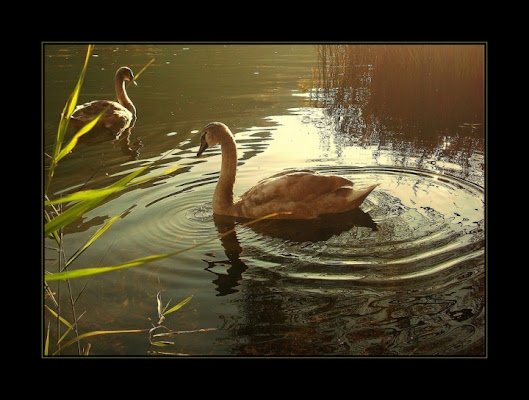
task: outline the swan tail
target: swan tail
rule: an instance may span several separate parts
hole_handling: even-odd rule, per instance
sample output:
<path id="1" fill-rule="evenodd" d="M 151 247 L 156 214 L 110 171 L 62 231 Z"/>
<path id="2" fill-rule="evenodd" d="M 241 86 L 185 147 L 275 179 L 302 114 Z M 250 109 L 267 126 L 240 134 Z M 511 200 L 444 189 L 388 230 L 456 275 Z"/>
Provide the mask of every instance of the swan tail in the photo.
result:
<path id="1" fill-rule="evenodd" d="M 363 189 L 361 189 L 351 190 L 347 197 L 347 200 L 349 204 L 349 210 L 351 210 L 360 206 L 367 197 L 379 184 L 375 184 Z"/>

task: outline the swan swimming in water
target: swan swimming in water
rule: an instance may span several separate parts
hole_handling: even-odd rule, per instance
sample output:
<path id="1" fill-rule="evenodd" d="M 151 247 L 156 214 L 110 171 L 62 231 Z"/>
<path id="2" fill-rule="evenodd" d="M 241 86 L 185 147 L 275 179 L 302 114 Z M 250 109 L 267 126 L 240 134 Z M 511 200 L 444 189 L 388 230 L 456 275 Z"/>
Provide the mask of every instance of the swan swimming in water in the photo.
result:
<path id="1" fill-rule="evenodd" d="M 101 113 L 107 107 L 109 108 L 99 120 L 92 130 L 107 131 L 117 138 L 126 130 L 134 127 L 136 120 L 136 109 L 126 92 L 125 81 L 131 81 L 134 85 L 138 85 L 134 80 L 134 76 L 132 70 L 127 67 L 121 67 L 116 71 L 115 78 L 115 89 L 118 102 L 106 100 L 96 100 L 77 106 L 70 118 L 70 124 L 77 130 L 81 128 Z"/>
<path id="2" fill-rule="evenodd" d="M 274 175 L 259 182 L 234 202 L 233 189 L 236 175 L 237 159 L 237 153 L 235 140 L 230 130 L 225 124 L 218 122 L 211 122 L 201 130 L 201 144 L 196 156 L 199 156 L 209 147 L 220 144 L 222 155 L 221 169 L 219 178 L 213 197 L 213 214 L 235 217 L 254 219 L 280 212 L 273 218 L 304 219 L 312 219 L 324 214 L 333 214 L 349 211 L 357 208 L 378 184 L 372 185 L 364 189 L 354 190 L 352 181 L 336 175 L 321 175 L 309 170 L 289 170 Z"/>

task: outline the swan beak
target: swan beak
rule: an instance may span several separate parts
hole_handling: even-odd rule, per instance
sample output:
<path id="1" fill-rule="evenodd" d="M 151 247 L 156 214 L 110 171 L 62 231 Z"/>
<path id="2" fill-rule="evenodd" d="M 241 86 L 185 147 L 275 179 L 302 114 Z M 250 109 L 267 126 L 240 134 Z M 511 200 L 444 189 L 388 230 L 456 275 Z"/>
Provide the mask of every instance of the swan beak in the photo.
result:
<path id="1" fill-rule="evenodd" d="M 201 140 L 201 144 L 199 149 L 197 153 L 197 157 L 198 157 L 208 148 L 208 144 L 206 140 L 203 137 Z"/>

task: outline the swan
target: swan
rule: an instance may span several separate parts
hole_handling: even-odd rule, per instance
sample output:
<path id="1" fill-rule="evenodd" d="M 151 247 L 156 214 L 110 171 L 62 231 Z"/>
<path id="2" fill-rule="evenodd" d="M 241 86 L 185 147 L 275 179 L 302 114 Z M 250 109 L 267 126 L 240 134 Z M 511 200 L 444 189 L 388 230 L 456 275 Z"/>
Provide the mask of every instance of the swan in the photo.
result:
<path id="1" fill-rule="evenodd" d="M 132 70 L 127 67 L 121 67 L 116 71 L 115 78 L 115 89 L 118 102 L 106 100 L 96 100 L 77 106 L 71 116 L 70 120 L 70 124 L 77 130 L 92 120 L 106 108 L 109 108 L 92 129 L 110 132 L 115 138 L 120 137 L 125 130 L 133 128 L 136 121 L 136 109 L 126 92 L 125 81 L 131 81 L 134 85 L 138 85 L 134 80 L 134 76 Z"/>
<path id="2" fill-rule="evenodd" d="M 198 158 L 208 147 L 220 144 L 222 155 L 220 176 L 213 197 L 213 214 L 249 219 L 256 219 L 275 213 L 281 213 L 272 218 L 301 219 L 314 219 L 320 215 L 341 213 L 357 208 L 378 184 L 372 185 L 362 190 L 354 190 L 352 181 L 336 175 L 321 175 L 309 170 L 287 170 L 271 176 L 259 182 L 240 197 L 234 201 L 233 189 L 236 175 L 237 159 L 236 142 L 229 128 L 221 122 L 213 122 L 206 125 L 200 133 L 201 137 L 201 143 L 197 154 Z"/>

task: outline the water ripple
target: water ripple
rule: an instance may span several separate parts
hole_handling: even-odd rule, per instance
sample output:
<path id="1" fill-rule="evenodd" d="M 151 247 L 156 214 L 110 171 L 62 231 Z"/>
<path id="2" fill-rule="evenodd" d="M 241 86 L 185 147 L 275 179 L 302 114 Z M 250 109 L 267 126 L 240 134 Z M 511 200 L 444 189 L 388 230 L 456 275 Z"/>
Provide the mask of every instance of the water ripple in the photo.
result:
<path id="1" fill-rule="evenodd" d="M 362 221 L 358 215 L 348 215 L 352 220 L 327 238 L 323 233 L 320 240 L 298 240 L 299 233 L 305 231 L 307 222 L 291 222 L 286 226 L 260 231 L 252 227 L 246 228 L 239 236 L 244 245 L 246 255 L 254 260 L 257 265 L 262 261 L 262 265 L 287 278 L 334 281 L 361 281 L 365 283 L 392 283 L 414 279 L 443 276 L 449 271 L 456 271 L 459 265 L 475 262 L 480 263 L 484 256 L 484 197 L 482 188 L 459 179 L 407 168 L 322 168 L 323 173 L 336 173 L 353 180 L 358 188 L 374 182 L 379 184 L 362 206 Z"/>

